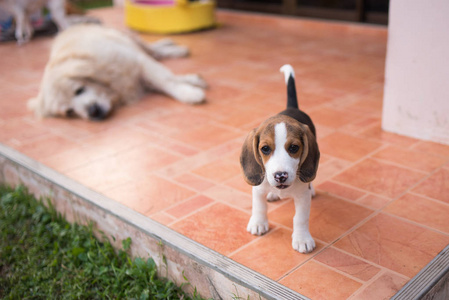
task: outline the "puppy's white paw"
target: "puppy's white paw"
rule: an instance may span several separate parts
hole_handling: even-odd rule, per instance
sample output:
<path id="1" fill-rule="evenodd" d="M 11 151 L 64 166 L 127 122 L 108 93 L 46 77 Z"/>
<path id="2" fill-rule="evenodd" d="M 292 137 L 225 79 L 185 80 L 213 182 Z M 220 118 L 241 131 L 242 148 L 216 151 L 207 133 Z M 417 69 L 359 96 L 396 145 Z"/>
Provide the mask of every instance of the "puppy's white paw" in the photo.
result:
<path id="1" fill-rule="evenodd" d="M 262 235 L 268 231 L 269 229 L 269 227 L 268 220 L 264 219 L 256 218 L 252 216 L 247 226 L 247 231 L 254 235 Z"/>
<path id="2" fill-rule="evenodd" d="M 267 199 L 270 202 L 272 202 L 280 200 L 280 197 L 279 196 L 275 194 L 270 192 L 269 194 L 268 192 Z"/>
<path id="3" fill-rule="evenodd" d="M 205 94 L 204 90 L 198 87 L 188 84 L 181 83 L 177 85 L 176 90 L 175 98 L 181 102 L 189 104 L 195 104 L 203 102 L 205 99 Z"/>
<path id="4" fill-rule="evenodd" d="M 316 246 L 315 242 L 309 232 L 306 234 L 297 235 L 293 234 L 292 239 L 292 246 L 295 250 L 300 252 L 303 253 L 308 253 L 312 252 L 315 248 Z"/>

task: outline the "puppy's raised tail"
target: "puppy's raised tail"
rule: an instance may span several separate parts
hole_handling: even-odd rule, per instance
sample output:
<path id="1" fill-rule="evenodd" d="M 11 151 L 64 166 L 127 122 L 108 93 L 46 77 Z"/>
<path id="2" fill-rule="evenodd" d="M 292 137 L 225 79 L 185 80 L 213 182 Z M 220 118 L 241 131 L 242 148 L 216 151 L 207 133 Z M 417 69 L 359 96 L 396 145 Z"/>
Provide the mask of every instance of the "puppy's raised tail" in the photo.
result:
<path id="1" fill-rule="evenodd" d="M 295 77 L 294 71 L 291 65 L 287 64 L 285 65 L 284 65 L 280 68 L 280 72 L 284 73 L 285 80 L 287 87 L 287 108 L 294 108 L 298 109 L 298 105 L 297 98 L 295 83 L 294 77 Z"/>

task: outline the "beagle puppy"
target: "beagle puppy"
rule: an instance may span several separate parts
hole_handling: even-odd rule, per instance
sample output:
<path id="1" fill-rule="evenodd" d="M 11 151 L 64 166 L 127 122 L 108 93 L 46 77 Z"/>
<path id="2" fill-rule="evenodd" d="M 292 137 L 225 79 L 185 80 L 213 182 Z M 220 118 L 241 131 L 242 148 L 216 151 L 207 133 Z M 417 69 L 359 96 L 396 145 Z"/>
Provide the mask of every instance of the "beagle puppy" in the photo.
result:
<path id="1" fill-rule="evenodd" d="M 284 65 L 280 70 L 284 73 L 287 86 L 287 109 L 263 122 L 259 127 L 252 130 L 247 137 L 242 148 L 240 159 L 241 166 L 243 170 L 245 181 L 252 186 L 252 214 L 246 230 L 255 235 L 262 235 L 269 230 L 266 199 L 270 201 L 290 197 L 294 199 L 295 209 L 295 215 L 293 221 L 292 247 L 302 253 L 310 253 L 315 247 L 315 243 L 309 231 L 309 218 L 312 194 L 314 193 L 311 182 L 316 176 L 320 155 L 316 139 L 316 133 L 314 125 L 309 116 L 298 108 L 293 68 L 289 65 Z"/>

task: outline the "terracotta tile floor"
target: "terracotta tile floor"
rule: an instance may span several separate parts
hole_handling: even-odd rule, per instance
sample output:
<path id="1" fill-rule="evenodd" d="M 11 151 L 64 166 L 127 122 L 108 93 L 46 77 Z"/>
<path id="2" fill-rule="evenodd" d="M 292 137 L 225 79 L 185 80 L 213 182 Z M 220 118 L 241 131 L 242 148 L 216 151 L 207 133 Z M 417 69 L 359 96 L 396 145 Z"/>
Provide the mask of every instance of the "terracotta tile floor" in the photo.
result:
<path id="1" fill-rule="evenodd" d="M 38 120 L 26 110 L 27 99 L 37 94 L 39 83 L 51 44 L 51 38 L 39 38 L 19 48 L 15 43 L 0 44 L 0 141 L 72 178 L 285 285 L 313 299 L 380 299 L 389 297 L 399 289 L 449 243 L 449 146 L 404 137 L 381 131 L 380 127 L 387 35 L 386 28 L 263 16 L 221 11 L 217 13 L 221 26 L 214 30 L 172 36 L 174 40 L 191 48 L 193 56 L 164 62 L 177 73 L 200 72 L 210 85 L 207 104 L 187 107 L 161 95 L 146 95 L 142 101 L 117 111 L 113 117 L 102 123 L 56 119 Z M 251 188 L 243 181 L 238 160 L 241 145 L 248 131 L 285 106 L 285 86 L 278 67 L 286 63 L 292 64 L 296 70 L 300 106 L 309 112 L 316 124 L 322 158 L 316 181 L 317 195 L 312 204 L 310 228 L 319 248 L 306 256 L 291 249 L 293 205 L 291 199 L 269 203 L 270 231 L 265 236 L 255 237 L 245 231 L 251 208 Z M 124 28 L 120 9 L 106 9 L 92 12 L 111 26 Z M 145 35 L 149 42 L 161 36 Z"/>

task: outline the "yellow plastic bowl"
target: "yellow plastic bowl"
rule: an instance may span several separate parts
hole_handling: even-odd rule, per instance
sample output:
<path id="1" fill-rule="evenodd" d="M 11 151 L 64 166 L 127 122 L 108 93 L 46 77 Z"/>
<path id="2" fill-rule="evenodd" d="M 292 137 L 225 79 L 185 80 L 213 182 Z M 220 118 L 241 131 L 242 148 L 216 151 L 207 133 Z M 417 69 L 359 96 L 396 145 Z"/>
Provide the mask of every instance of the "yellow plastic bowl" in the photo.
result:
<path id="1" fill-rule="evenodd" d="M 212 27 L 216 25 L 215 15 L 214 11 L 215 7 L 215 2 L 211 0 L 207 1 L 200 1 L 188 2 L 184 0 L 176 0 L 173 5 L 168 6 L 156 5 L 140 4 L 127 0 L 125 3 L 125 21 L 126 25 L 135 30 L 140 31 L 164 34 L 188 32 Z"/>

